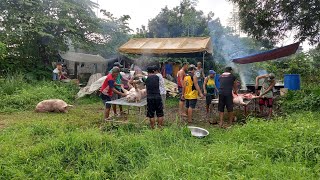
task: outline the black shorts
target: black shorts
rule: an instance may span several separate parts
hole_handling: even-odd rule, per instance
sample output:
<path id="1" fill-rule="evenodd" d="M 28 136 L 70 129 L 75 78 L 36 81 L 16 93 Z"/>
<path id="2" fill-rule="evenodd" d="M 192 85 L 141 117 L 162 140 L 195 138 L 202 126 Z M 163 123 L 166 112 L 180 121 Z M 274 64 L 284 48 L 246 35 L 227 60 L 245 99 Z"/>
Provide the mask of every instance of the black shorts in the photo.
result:
<path id="1" fill-rule="evenodd" d="M 156 114 L 157 117 L 163 117 L 164 115 L 163 109 L 163 105 L 161 97 L 157 98 L 147 98 L 147 117 L 150 118 L 154 118 L 155 114 Z"/>
<path id="2" fill-rule="evenodd" d="M 215 97 L 215 95 L 213 95 L 207 94 L 206 97 L 206 105 L 210 105 L 212 103 L 212 99 L 216 98 Z"/>
<path id="3" fill-rule="evenodd" d="M 197 101 L 197 99 L 186 99 L 186 108 L 190 108 L 195 109 Z"/>
<path id="4" fill-rule="evenodd" d="M 182 99 L 182 87 L 178 87 L 179 97 L 180 101 L 184 101 L 186 100 Z"/>
<path id="5" fill-rule="evenodd" d="M 105 107 L 106 108 L 110 108 L 111 106 L 111 104 L 106 103 L 109 101 L 111 101 L 111 97 L 102 93 L 101 94 L 100 96 Z"/>
<path id="6" fill-rule="evenodd" d="M 233 110 L 233 98 L 232 94 L 228 95 L 219 94 L 218 110 L 220 112 L 224 112 L 225 107 L 226 107 L 228 112 L 232 112 Z"/>

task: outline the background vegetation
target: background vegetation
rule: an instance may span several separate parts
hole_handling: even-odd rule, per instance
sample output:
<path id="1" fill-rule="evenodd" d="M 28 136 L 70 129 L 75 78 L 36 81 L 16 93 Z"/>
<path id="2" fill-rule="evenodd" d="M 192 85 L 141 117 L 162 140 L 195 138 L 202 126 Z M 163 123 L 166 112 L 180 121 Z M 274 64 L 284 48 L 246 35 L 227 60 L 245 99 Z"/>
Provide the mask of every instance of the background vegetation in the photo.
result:
<path id="1" fill-rule="evenodd" d="M 106 57 L 114 54 L 117 48 L 131 36 L 127 21 L 130 17 L 126 15 L 117 18 L 103 9 L 104 19 L 98 19 L 91 9 L 97 5 L 89 0 L 67 0 L 55 1 L 3 0 L 0 9 L 0 50 L 0 179 L 68 179 L 72 178 L 83 179 L 320 179 L 319 157 L 320 149 L 320 131 L 319 116 L 320 98 L 319 73 L 320 61 L 318 7 L 315 1 L 270 1 L 263 3 L 258 0 L 248 1 L 232 0 L 239 6 L 239 14 L 234 12 L 234 19 L 239 19 L 242 28 L 250 37 L 240 37 L 239 29 L 222 26 L 219 19 L 215 19 L 213 13 L 206 14 L 195 9 L 196 0 L 183 0 L 180 5 L 171 9 L 165 7 L 155 18 L 151 19 L 147 27 L 141 27 L 133 37 L 166 37 L 211 36 L 214 48 L 214 60 L 209 65 L 220 73 L 223 66 L 228 64 L 231 58 L 263 51 L 274 47 L 274 43 L 282 37 L 289 30 L 298 29 L 297 39 L 308 41 L 319 47 L 308 52 L 300 52 L 294 56 L 278 60 L 253 65 L 244 70 L 258 74 L 257 69 L 275 73 L 279 78 L 288 73 L 299 73 L 302 78 L 302 90 L 290 92 L 279 100 L 283 114 L 269 121 L 248 117 L 245 125 L 236 125 L 227 130 L 203 126 L 210 131 L 210 135 L 202 139 L 191 137 L 189 130 L 180 124 L 180 119 L 166 119 L 166 127 L 161 130 L 149 130 L 147 124 L 138 125 L 131 123 L 115 125 L 102 123 L 103 108 L 99 99 L 95 95 L 79 100 L 74 99 L 78 89 L 76 85 L 44 81 L 51 76 L 50 62 L 58 59 L 57 53 L 61 50 L 67 50 L 71 42 L 76 47 L 91 53 L 98 53 Z M 68 114 L 34 113 L 33 109 L 38 102 L 50 98 L 59 98 L 76 105 Z M 178 100 L 169 100 L 166 107 L 175 107 Z M 195 63 L 196 59 L 178 59 Z M 132 122 L 138 120 L 130 116 Z"/>
<path id="2" fill-rule="evenodd" d="M 161 130 L 151 130 L 146 126 L 138 126 L 130 123 L 118 126 L 113 126 L 101 122 L 103 109 L 97 111 L 101 106 L 100 102 L 96 104 L 79 105 L 67 114 L 36 114 L 30 111 L 11 114 L 0 114 L 1 123 L 0 138 L 1 143 L 0 150 L 0 179 L 23 178 L 50 178 L 65 179 L 76 178 L 99 179 L 224 179 L 319 179 L 319 156 L 320 128 L 318 120 L 319 113 L 304 112 L 292 114 L 286 118 L 280 117 L 270 121 L 265 121 L 257 119 L 248 119 L 245 125 L 237 125 L 229 130 L 205 127 L 210 131 L 210 135 L 203 139 L 198 139 L 191 136 L 188 128 L 177 126 L 174 120 L 167 120 L 168 127 Z"/>

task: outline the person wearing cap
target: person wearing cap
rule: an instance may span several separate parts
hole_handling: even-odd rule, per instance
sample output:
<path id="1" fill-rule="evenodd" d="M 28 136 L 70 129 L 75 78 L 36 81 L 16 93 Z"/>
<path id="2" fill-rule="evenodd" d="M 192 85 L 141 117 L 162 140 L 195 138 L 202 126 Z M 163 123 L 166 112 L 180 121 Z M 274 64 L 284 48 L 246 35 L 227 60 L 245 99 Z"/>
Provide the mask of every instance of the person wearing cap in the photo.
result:
<path id="1" fill-rule="evenodd" d="M 226 106 L 228 112 L 229 118 L 229 125 L 231 125 L 234 120 L 233 111 L 233 93 L 236 94 L 237 94 L 237 86 L 238 82 L 236 78 L 232 73 L 232 71 L 233 71 L 231 67 L 226 67 L 225 70 L 225 72 L 220 75 L 219 80 L 220 84 L 219 95 L 218 109 L 219 113 L 219 126 L 221 127 L 225 127 L 223 126 L 224 120 L 223 122 L 224 114 L 224 110 Z"/>
<path id="2" fill-rule="evenodd" d="M 164 114 L 163 109 L 163 104 L 160 92 L 160 86 L 159 88 L 160 82 L 159 77 L 155 74 L 156 68 L 155 66 L 150 66 L 147 68 L 148 76 L 146 80 L 145 80 L 147 95 L 147 116 L 149 119 L 151 128 L 154 129 L 155 127 L 155 115 L 157 116 L 157 120 L 158 126 L 160 129 L 163 125 L 163 118 Z"/>
<path id="3" fill-rule="evenodd" d="M 111 101 L 113 94 L 116 94 L 121 96 L 125 96 L 125 94 L 119 91 L 115 88 L 115 84 L 116 78 L 119 74 L 120 73 L 120 69 L 118 68 L 114 68 L 110 71 L 112 72 L 108 74 L 100 89 L 101 94 L 100 95 L 100 96 L 105 107 L 105 112 L 104 116 L 105 120 L 109 120 L 109 117 L 111 105 L 106 102 Z"/>
<path id="4" fill-rule="evenodd" d="M 117 91 L 122 92 L 121 85 L 122 81 L 121 83 L 123 77 L 121 75 L 119 72 L 118 74 L 115 81 L 114 85 L 117 90 Z M 113 68 L 118 68 L 120 73 L 120 68 L 124 67 L 118 62 L 116 62 L 113 64 Z M 121 97 L 121 96 L 117 94 L 113 94 L 112 99 L 113 100 L 120 99 Z M 112 110 L 113 108 L 114 115 L 118 115 L 117 112 L 116 105 L 112 105 Z M 124 114 L 123 109 L 121 105 L 119 105 L 120 113 L 119 115 Z M 108 72 L 111 73 L 112 73 L 112 69 Z"/>
<path id="5" fill-rule="evenodd" d="M 275 79 L 275 75 L 272 73 L 268 74 L 267 74 L 256 77 L 256 81 L 255 86 L 256 91 L 258 90 L 259 82 L 260 79 L 263 79 L 262 87 L 260 91 L 259 98 L 260 98 L 259 101 L 260 113 L 263 114 L 263 107 L 266 106 L 269 108 L 268 118 L 271 118 L 272 113 L 273 101 L 273 91 L 272 91 L 276 83 Z"/>
<path id="6" fill-rule="evenodd" d="M 198 62 L 197 65 L 196 69 L 197 68 L 195 73 L 198 79 L 198 84 L 202 92 L 203 92 L 203 81 L 205 77 L 204 71 L 202 67 L 202 63 L 200 62 Z"/>
<path id="7" fill-rule="evenodd" d="M 199 94 L 202 99 L 204 97 L 198 84 L 198 80 L 196 75 L 195 74 L 196 68 L 194 67 L 189 67 L 188 72 L 188 73 L 184 78 L 183 84 L 184 82 L 182 93 L 183 91 L 183 97 L 181 97 L 185 99 L 186 110 L 187 108 L 188 123 L 192 123 L 192 117 L 193 109 L 195 109 Z"/>
<path id="8" fill-rule="evenodd" d="M 212 101 L 215 97 L 215 95 L 218 91 L 218 90 L 215 84 L 215 71 L 213 70 L 209 70 L 209 75 L 204 79 L 203 90 L 204 90 L 204 94 L 206 97 L 206 108 L 207 116 L 209 113 L 209 108 Z M 209 121 L 208 119 L 209 123 L 211 123 L 210 120 Z"/>

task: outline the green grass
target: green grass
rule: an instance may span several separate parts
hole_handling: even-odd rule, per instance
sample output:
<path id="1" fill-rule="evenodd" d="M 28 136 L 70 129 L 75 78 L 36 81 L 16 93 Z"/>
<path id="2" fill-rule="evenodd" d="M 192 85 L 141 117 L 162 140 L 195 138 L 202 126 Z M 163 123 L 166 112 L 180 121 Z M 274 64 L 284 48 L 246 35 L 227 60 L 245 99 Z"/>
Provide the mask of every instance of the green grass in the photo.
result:
<path id="1" fill-rule="evenodd" d="M 75 95 L 79 89 L 74 85 L 70 83 L 65 83 L 49 81 L 34 81 L 25 79 L 23 75 L 18 75 L 14 76 L 9 76 L 5 79 L 0 82 L 0 112 L 15 112 L 34 109 L 37 103 L 45 99 L 62 99 L 68 103 L 72 103 L 75 99 Z"/>
<path id="2" fill-rule="evenodd" d="M 131 116 L 128 124 L 107 124 L 102 122 L 104 110 L 99 98 L 94 95 L 74 101 L 74 96 L 77 91 L 74 85 L 52 82 L 26 82 L 23 76 L 8 77 L 0 82 L 0 179 L 164 179 L 320 179 L 320 134 L 319 111 L 306 111 L 298 112 L 268 121 L 253 118 L 247 120 L 246 125 L 236 125 L 227 130 L 210 127 L 202 122 L 195 124 L 209 130 L 210 135 L 202 139 L 192 137 L 187 127 L 182 125 L 176 117 L 178 104 L 177 99 L 169 98 L 166 103 L 166 127 L 161 130 L 150 130 L 147 123 L 141 124 L 133 124 L 138 120 Z M 75 105 L 68 114 L 43 113 L 38 114 L 32 111 L 38 102 L 49 98 L 60 98 Z M 291 112 L 298 108 L 290 105 L 298 97 L 302 97 L 303 91 L 289 93 L 283 109 L 290 108 Z M 201 117 L 194 117 L 195 121 L 200 121 Z M 316 107 L 318 99 L 311 106 Z M 193 115 L 201 114 L 201 109 Z M 309 110 L 304 108 L 300 110 Z"/>
<path id="3" fill-rule="evenodd" d="M 29 111 L 0 115 L 0 143 L 0 179 L 9 179 L 13 178 L 20 179 L 68 179 L 72 178 L 83 179 L 233 179 L 319 179 L 320 175 L 320 132 L 319 113 L 306 112 L 298 114 L 293 114 L 285 118 L 279 118 L 273 121 L 266 121 L 255 119 L 249 119 L 247 124 L 242 126 L 238 125 L 228 130 L 206 127 L 211 134 L 207 137 L 202 139 L 192 138 L 187 128 L 179 126 L 172 120 L 164 130 L 150 130 L 147 125 L 124 124 L 112 126 L 101 122 L 103 110 L 100 103 L 88 103 L 92 100 L 84 100 L 67 114 L 39 114 Z M 173 105 L 177 101 L 169 100 L 168 106 Z"/>

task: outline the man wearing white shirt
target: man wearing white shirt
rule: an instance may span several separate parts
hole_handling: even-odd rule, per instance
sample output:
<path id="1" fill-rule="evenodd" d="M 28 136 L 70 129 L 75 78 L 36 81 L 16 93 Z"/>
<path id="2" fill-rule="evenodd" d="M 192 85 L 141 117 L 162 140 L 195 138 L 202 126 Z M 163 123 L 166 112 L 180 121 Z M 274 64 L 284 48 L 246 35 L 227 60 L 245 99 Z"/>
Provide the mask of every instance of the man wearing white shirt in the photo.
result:
<path id="1" fill-rule="evenodd" d="M 155 67 L 156 70 L 155 74 L 156 72 L 156 74 L 159 78 L 159 85 L 160 93 L 162 100 L 163 104 L 163 108 L 165 107 L 166 95 L 167 92 L 166 91 L 165 86 L 164 79 L 160 72 L 160 70 L 158 66 Z"/>

